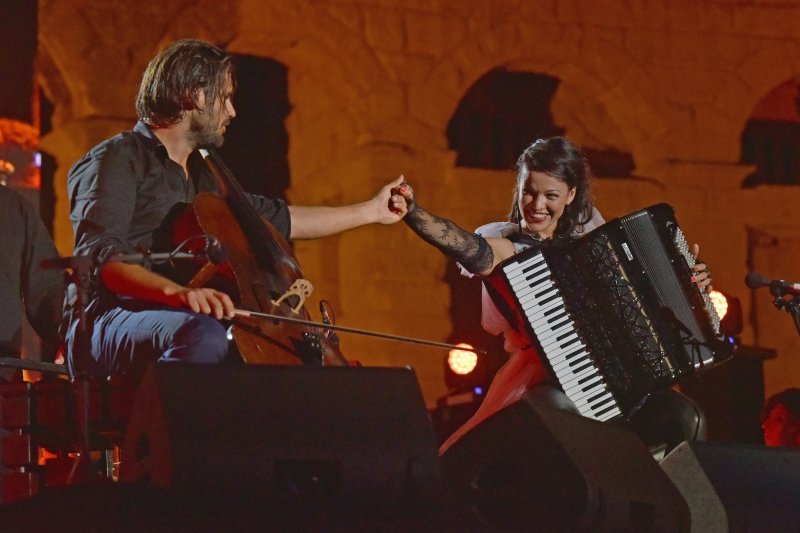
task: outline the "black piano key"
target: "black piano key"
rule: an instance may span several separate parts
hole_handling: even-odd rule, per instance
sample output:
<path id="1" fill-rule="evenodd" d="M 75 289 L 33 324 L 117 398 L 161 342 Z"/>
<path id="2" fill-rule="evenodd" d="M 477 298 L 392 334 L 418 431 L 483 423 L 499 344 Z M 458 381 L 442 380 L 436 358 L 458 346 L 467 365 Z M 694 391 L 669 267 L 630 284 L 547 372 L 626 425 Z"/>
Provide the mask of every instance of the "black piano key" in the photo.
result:
<path id="1" fill-rule="evenodd" d="M 539 300 L 544 296 L 551 292 L 555 292 L 557 296 L 557 294 L 556 287 L 552 286 L 540 292 L 539 292 L 534 295 L 537 300 Z"/>
<path id="2" fill-rule="evenodd" d="M 533 279 L 539 277 L 541 277 L 543 273 L 545 276 L 549 276 L 550 272 L 548 268 L 545 265 L 545 267 L 537 269 L 538 270 L 533 271 L 526 275 L 526 279 Z"/>
<path id="3" fill-rule="evenodd" d="M 603 391 L 587 399 L 586 402 L 589 404 L 591 404 L 597 400 L 601 398 L 607 394 L 607 391 L 603 390 Z"/>
<path id="4" fill-rule="evenodd" d="M 596 375 L 592 377 L 596 378 L 588 385 L 579 389 L 585 393 L 593 390 L 597 388 L 602 382 L 599 377 L 599 376 Z"/>
<path id="5" fill-rule="evenodd" d="M 602 415 L 607 413 L 615 409 L 616 409 L 616 404 L 615 402 L 611 402 L 611 404 L 605 408 L 601 410 L 594 413 L 596 417 L 602 416 Z"/>
<path id="6" fill-rule="evenodd" d="M 532 263 L 524 267 L 521 271 L 522 273 L 526 273 L 538 267 L 541 267 L 542 265 L 546 265 L 546 263 L 537 261 L 533 261 Z"/>
<path id="7" fill-rule="evenodd" d="M 558 329 L 563 326 L 571 323 L 571 321 L 568 317 L 567 319 L 561 321 L 560 323 L 554 324 L 549 328 L 553 331 L 559 330 Z M 560 317 L 556 317 L 554 318 L 547 321 L 549 322 L 559 320 Z"/>
<path id="8" fill-rule="evenodd" d="M 571 358 L 584 353 L 584 348 L 580 348 L 580 349 L 574 351 L 564 356 L 564 359 L 567 360 L 571 359 Z"/>
<path id="9" fill-rule="evenodd" d="M 543 313 L 543 316 L 547 316 L 565 308 L 564 304 L 562 304 L 549 309 Z"/>
<path id="10" fill-rule="evenodd" d="M 540 301 L 538 304 L 542 306 L 558 298 L 559 298 L 559 296 L 558 292 L 556 292 L 551 296 L 547 298 Z"/>
<path id="11" fill-rule="evenodd" d="M 556 342 L 561 341 L 562 341 L 571 335 L 575 335 L 575 331 L 576 330 L 572 329 L 564 333 L 563 333 L 557 337 L 556 338 Z M 569 345 L 564 345 L 567 346 Z M 564 347 L 563 345 L 562 348 Z"/>
<path id="12" fill-rule="evenodd" d="M 562 349 L 568 348 L 567 347 L 577 342 L 579 342 L 579 338 L 576 336 L 575 338 L 568 342 L 559 346 Z"/>
<path id="13" fill-rule="evenodd" d="M 574 369 L 573 373 L 576 374 L 592 366 L 592 362 L 584 362 L 583 366 L 580 366 Z M 574 365 L 578 365 L 581 364 L 581 361 L 576 361 L 572 363 L 570 363 L 570 366 Z"/>
<path id="14" fill-rule="evenodd" d="M 560 335 L 556 337 L 556 341 L 559 341 L 563 340 L 568 337 L 575 334 L 574 328 Z M 578 340 L 576 337 L 576 339 L 568 343 L 560 346 L 563 348 L 574 342 Z M 555 330 L 558 328 L 553 328 L 551 329 Z"/>

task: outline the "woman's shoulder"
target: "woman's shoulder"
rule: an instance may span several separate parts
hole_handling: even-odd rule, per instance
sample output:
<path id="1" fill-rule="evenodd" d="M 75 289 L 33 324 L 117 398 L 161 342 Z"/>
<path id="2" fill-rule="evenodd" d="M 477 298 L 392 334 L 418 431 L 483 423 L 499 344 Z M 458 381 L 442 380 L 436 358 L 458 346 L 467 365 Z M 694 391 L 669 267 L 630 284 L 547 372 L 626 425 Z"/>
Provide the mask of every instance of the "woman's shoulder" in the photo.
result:
<path id="1" fill-rule="evenodd" d="M 477 228 L 474 233 L 475 233 L 485 238 L 506 238 L 518 231 L 518 225 L 510 222 L 494 222 L 485 224 Z"/>

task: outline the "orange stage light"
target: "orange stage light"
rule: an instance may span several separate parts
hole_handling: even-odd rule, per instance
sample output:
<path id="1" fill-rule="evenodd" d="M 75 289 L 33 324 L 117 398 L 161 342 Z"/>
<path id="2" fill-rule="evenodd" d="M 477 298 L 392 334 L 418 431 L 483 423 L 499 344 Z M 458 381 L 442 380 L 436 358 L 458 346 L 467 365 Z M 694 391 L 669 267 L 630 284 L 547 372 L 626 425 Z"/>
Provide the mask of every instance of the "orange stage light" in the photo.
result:
<path id="1" fill-rule="evenodd" d="M 464 376 L 472 372 L 476 367 L 478 363 L 478 356 L 474 351 L 454 349 L 449 351 L 447 362 L 449 368 L 455 375 Z M 466 343 L 459 343 L 455 346 L 471 349 L 474 347 Z"/>

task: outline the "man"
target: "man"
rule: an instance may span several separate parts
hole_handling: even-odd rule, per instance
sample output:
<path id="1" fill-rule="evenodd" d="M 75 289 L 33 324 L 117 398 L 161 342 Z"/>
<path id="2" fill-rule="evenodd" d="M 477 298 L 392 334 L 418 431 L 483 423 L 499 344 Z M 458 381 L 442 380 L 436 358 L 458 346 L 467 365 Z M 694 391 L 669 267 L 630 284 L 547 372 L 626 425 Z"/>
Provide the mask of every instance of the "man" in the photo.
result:
<path id="1" fill-rule="evenodd" d="M 236 115 L 231 99 L 236 84 L 231 59 L 225 51 L 200 40 L 181 40 L 159 52 L 145 70 L 138 92 L 136 107 L 139 120 L 135 127 L 96 146 L 72 167 L 67 178 L 75 240 L 75 254 L 93 257 L 104 267 L 96 269 L 85 295 L 86 331 L 82 335 L 73 319 L 67 334 L 67 349 L 73 357 L 87 350 L 92 357 L 86 360 L 108 373 L 126 372 L 133 366 L 152 360 L 217 363 L 225 358 L 228 343 L 225 328 L 219 320 L 233 317 L 234 306 L 229 295 L 211 288 L 187 288 L 138 264 L 110 261 L 115 255 L 152 247 L 153 235 L 176 204 L 191 202 L 196 193 L 217 189 L 197 150 L 221 146 L 227 125 Z M 391 192 L 401 182 L 400 178 L 382 188 L 375 197 L 363 203 L 338 207 L 313 207 L 287 206 L 284 202 L 248 194 L 248 202 L 287 239 L 309 239 L 331 235 L 369 223 L 395 223 L 405 214 L 405 200 Z M 85 347 L 75 347 L 76 336 L 84 339 Z"/>
<path id="2" fill-rule="evenodd" d="M 766 401 L 761 414 L 761 425 L 763 430 L 765 443 L 768 446 L 795 448 L 800 448 L 800 389 L 793 387 L 785 390 L 772 396 Z"/>
<path id="3" fill-rule="evenodd" d="M 11 162 L 4 160 L 0 159 L 0 186 L 6 186 L 8 181 L 9 176 L 13 174 L 15 170 L 15 166 Z"/>
<path id="4" fill-rule="evenodd" d="M 52 361 L 58 343 L 57 323 L 60 319 L 64 285 L 63 272 L 41 269 L 40 261 L 57 257 L 58 253 L 38 213 L 17 191 L 0 185 L 0 242 L 4 243 L 0 257 L 0 353 L 0 357 L 21 357 L 21 348 L 23 315 L 27 316 L 28 320 L 43 342 L 43 359 Z M 13 368 L 0 367 L 0 382 L 21 380 L 21 373 Z M 1 169 L 5 161 L 0 161 Z"/>

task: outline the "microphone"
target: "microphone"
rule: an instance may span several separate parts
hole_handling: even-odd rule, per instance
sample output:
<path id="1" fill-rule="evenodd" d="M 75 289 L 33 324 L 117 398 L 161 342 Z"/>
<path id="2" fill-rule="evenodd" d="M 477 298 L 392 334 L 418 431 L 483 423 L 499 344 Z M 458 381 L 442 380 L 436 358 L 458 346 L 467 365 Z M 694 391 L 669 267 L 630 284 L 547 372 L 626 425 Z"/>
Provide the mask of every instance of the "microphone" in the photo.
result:
<path id="1" fill-rule="evenodd" d="M 216 237 L 210 235 L 206 235 L 206 246 L 203 254 L 208 260 L 192 278 L 187 284 L 188 287 L 195 288 L 204 286 L 216 273 L 220 265 L 224 263 L 227 259 L 227 251 Z"/>
<path id="2" fill-rule="evenodd" d="M 333 310 L 329 303 L 325 300 L 320 300 L 319 306 L 323 323 L 327 325 L 335 325 L 335 316 L 332 317 L 333 313 Z M 338 345 L 339 341 L 338 335 L 336 333 L 334 329 L 327 329 L 324 333 L 325 337 L 331 340 L 334 344 Z"/>
<path id="3" fill-rule="evenodd" d="M 219 265 L 225 262 L 228 254 L 226 250 L 216 237 L 207 234 L 206 239 L 206 243 L 205 254 L 209 261 L 215 265 Z"/>
<path id="4" fill-rule="evenodd" d="M 800 283 L 793 283 L 782 280 L 770 280 L 759 274 L 751 271 L 746 277 L 745 280 L 746 285 L 752 289 L 757 289 L 768 285 L 774 293 L 783 295 L 787 294 L 800 295 Z"/>

